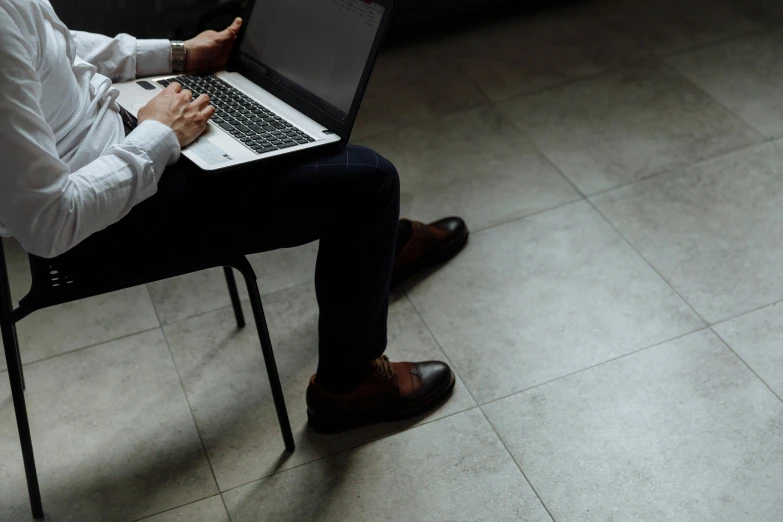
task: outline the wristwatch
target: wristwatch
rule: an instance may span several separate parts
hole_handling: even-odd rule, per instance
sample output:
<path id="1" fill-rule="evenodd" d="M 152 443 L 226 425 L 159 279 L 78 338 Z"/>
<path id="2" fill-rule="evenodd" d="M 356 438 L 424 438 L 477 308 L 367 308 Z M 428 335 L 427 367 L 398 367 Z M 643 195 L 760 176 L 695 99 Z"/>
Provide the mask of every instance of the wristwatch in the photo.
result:
<path id="1" fill-rule="evenodd" d="M 184 41 L 174 40 L 170 40 L 171 48 L 171 63 L 173 72 L 180 74 L 185 72 L 187 51 L 185 47 Z"/>

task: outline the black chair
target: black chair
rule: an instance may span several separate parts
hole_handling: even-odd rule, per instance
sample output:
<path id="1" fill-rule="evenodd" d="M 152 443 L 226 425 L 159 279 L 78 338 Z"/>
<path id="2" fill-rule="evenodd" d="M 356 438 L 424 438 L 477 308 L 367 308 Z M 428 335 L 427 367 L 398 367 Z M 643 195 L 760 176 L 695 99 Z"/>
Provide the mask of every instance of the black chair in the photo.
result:
<path id="1" fill-rule="evenodd" d="M 237 270 L 244 276 L 257 329 L 286 450 L 293 453 L 295 446 L 254 271 L 245 256 L 213 254 L 197 260 L 192 256 L 149 263 L 134 263 L 131 268 L 97 259 L 87 259 L 73 254 L 78 248 L 63 256 L 51 260 L 29 255 L 32 285 L 28 294 L 20 300 L 19 307 L 13 308 L 4 249 L 0 240 L 0 324 L 26 476 L 32 511 L 34 518 L 43 518 L 43 512 L 24 394 L 25 384 L 15 324 L 37 310 L 73 301 L 219 266 L 223 266 L 238 327 L 245 327 L 245 322 L 232 268 Z"/>

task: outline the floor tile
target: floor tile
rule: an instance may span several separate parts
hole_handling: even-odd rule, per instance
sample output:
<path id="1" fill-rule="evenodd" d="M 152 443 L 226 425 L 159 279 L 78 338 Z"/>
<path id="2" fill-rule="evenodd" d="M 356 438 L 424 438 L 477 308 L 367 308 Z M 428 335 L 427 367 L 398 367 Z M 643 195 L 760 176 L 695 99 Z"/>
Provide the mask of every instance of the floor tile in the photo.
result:
<path id="1" fill-rule="evenodd" d="M 432 119 L 488 103 L 487 99 L 453 63 L 446 59 L 440 45 L 419 44 L 394 48 L 381 53 L 376 64 L 352 134 L 355 141 L 406 125 Z"/>
<path id="2" fill-rule="evenodd" d="M 44 504 L 48 521 L 129 521 L 214 495 L 217 489 L 162 333 L 156 330 L 25 367 L 27 386 L 26 396 Z M 16 427 L 7 380 L 2 378 L 0 397 L 0 499 L 0 520 L 28 520 L 29 506 Z"/>
<path id="3" fill-rule="evenodd" d="M 222 491 L 271 474 L 278 470 L 305 463 L 403 429 L 421 421 L 440 417 L 469 408 L 476 404 L 459 381 L 454 394 L 443 407 L 428 416 L 404 422 L 380 425 L 351 431 L 338 436 L 324 436 L 312 432 L 306 425 L 305 389 L 317 365 L 317 306 L 313 287 L 309 285 L 276 294 L 263 300 L 297 447 L 294 455 L 285 455 L 258 339 L 251 322 L 243 331 L 237 331 L 231 309 L 201 316 L 167 327 L 165 331 Z M 406 298 L 398 298 L 390 310 L 388 355 L 394 360 L 420 360 L 443 359 L 442 353 Z"/>
<path id="4" fill-rule="evenodd" d="M 783 305 L 777 304 L 717 325 L 713 328 L 739 355 L 779 396 L 783 396 L 783 352 L 781 348 L 781 338 L 783 338 Z"/>
<path id="5" fill-rule="evenodd" d="M 557 521 L 589 521 L 780 520 L 783 515 L 783 499 L 779 493 L 783 475 L 783 405 L 711 332 L 703 331 L 485 406 L 487 415 Z"/>
<path id="6" fill-rule="evenodd" d="M 783 38 L 778 29 L 735 39 L 691 52 L 671 57 L 666 60 L 681 73 L 768 137 L 783 137 L 783 95 L 780 86 L 783 81 L 783 69 L 771 65 L 778 62 L 783 50 Z"/>
<path id="7" fill-rule="evenodd" d="M 472 229 L 478 229 L 579 199 L 580 195 L 507 119 L 494 108 L 481 108 L 466 113 L 444 118 L 435 123 L 421 125 L 382 135 L 362 143 L 384 155 L 394 163 L 400 173 L 401 182 L 402 216 L 427 222 L 451 215 L 461 215 Z"/>
<path id="8" fill-rule="evenodd" d="M 596 15 L 591 5 L 580 5 L 562 9 L 554 9 L 534 14 L 529 13 L 498 23 L 481 26 L 467 33 L 458 33 L 442 45 L 451 45 L 450 56 L 494 103 L 506 100 L 512 97 L 533 92 L 612 69 L 629 65 L 653 56 L 629 37 L 611 27 L 603 13 Z"/>
<path id="9" fill-rule="evenodd" d="M 477 400 L 483 403 L 697 329 L 703 324 L 655 273 L 587 203 L 578 203 L 475 234 L 466 251 L 440 271 L 411 285 L 410 298 Z"/>
<path id="10" fill-rule="evenodd" d="M 783 245 L 771 239 L 770 232 L 783 226 L 783 217 L 779 211 L 783 202 L 783 151 L 771 144 L 764 144 L 701 163 L 685 170 L 665 174 L 594 198 L 596 205 L 707 321 L 715 323 L 779 300 L 783 298 L 783 283 L 779 276 L 783 263 Z"/>
<path id="11" fill-rule="evenodd" d="M 597 6 L 614 25 L 617 30 L 624 32 L 642 45 L 651 49 L 659 55 L 664 55 L 696 47 L 746 33 L 761 27 L 775 9 L 763 6 L 766 2 L 755 0 L 690 0 L 686 2 L 675 0 L 659 0 L 653 3 L 642 0 L 619 0 L 601 3 Z"/>
<path id="12" fill-rule="evenodd" d="M 162 323 L 167 324 L 206 312 L 213 311 L 231 305 L 223 271 L 220 267 L 158 282 L 148 285 L 156 309 Z M 313 280 L 318 247 L 318 242 L 296 248 L 279 250 L 247 256 L 255 270 L 260 293 L 264 295 L 308 282 Z M 244 280 L 239 273 L 234 271 L 241 298 L 247 298 Z M 245 313 L 251 313 L 248 308 Z"/>
<path id="13" fill-rule="evenodd" d="M 510 117 L 525 129 L 529 137 L 550 160 L 585 193 L 591 194 L 614 187 L 760 141 L 762 137 L 723 107 L 668 68 L 651 65 L 646 65 L 594 78 L 520 99 L 500 106 Z"/>
<path id="14" fill-rule="evenodd" d="M 245 486 L 224 494 L 233 522 L 254 522 L 258 520 L 292 521 L 310 520 L 344 522 L 363 522 L 377 517 L 390 521 L 440 522 L 461 520 L 524 521 L 550 521 L 548 515 L 480 412 L 472 410 L 394 436 Z"/>
<path id="15" fill-rule="evenodd" d="M 70 303 L 39 311 L 21 321 L 17 327 L 23 362 L 30 362 L 100 343 L 154 328 L 159 325 L 155 311 L 147 289 L 142 286 Z M 31 281 L 27 255 L 15 241 L 4 240 L 4 246 L 9 266 L 9 276 L 14 304 L 29 291 Z M 5 367 L 4 357 L 0 354 L 0 364 Z"/>
<path id="16" fill-rule="evenodd" d="M 219 495 L 148 518 L 138 522 L 230 522 L 222 500 Z"/>

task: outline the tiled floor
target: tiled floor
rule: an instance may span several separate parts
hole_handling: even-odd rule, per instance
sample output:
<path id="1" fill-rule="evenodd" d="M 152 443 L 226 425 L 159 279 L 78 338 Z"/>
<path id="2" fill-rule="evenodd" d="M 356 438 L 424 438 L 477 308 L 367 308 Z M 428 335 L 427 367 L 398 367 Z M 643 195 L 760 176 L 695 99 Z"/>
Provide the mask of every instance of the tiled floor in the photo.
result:
<path id="1" fill-rule="evenodd" d="M 463 254 L 439 270 L 422 274 L 392 297 L 389 355 L 396 359 L 447 359 L 460 376 L 453 398 L 439 410 L 421 418 L 327 437 L 307 429 L 303 390 L 315 366 L 317 310 L 311 277 L 317 246 L 254 256 L 298 448 L 292 456 L 284 454 L 259 347 L 251 328 L 237 332 L 219 269 L 37 313 L 20 324 L 31 420 L 48 520 L 89 522 L 424 521 L 783 521 L 783 299 L 781 229 L 783 225 L 783 37 L 783 3 L 763 0 L 598 0 L 544 13 L 511 18 L 386 51 L 379 61 L 354 138 L 393 159 L 401 172 L 404 215 L 427 220 L 450 214 L 464 215 L 475 233 Z M 0 522 L 28 521 L 29 511 L 7 378 L 0 370 Z M 28 282 L 23 253 L 8 241 L 15 297 L 22 295 Z"/>

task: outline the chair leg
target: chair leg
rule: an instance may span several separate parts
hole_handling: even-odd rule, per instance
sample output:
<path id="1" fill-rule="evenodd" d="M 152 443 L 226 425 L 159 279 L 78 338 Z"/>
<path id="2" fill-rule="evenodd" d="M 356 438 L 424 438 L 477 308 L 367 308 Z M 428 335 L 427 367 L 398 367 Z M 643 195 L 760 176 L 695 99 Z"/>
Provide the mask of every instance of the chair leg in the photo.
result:
<path id="1" fill-rule="evenodd" d="M 17 354 L 17 358 L 19 362 L 19 372 L 23 391 L 26 390 L 26 383 L 24 377 L 23 365 L 18 341 L 18 337 L 15 324 L 12 324 L 13 341 Z"/>
<path id="2" fill-rule="evenodd" d="M 271 341 L 261 301 L 260 294 L 255 279 L 245 275 L 245 279 L 250 298 L 251 305 L 259 336 L 270 384 L 286 450 L 292 453 L 295 449 L 295 445 L 288 416 L 283 393 L 275 360 Z"/>
<path id="3" fill-rule="evenodd" d="M 238 328 L 244 328 L 246 323 L 244 317 L 239 296 L 232 267 L 224 267 L 224 272 L 232 305 L 235 315 Z"/>
<path id="4" fill-rule="evenodd" d="M 13 323 L 4 317 L 0 322 L 8 371 L 21 446 L 29 494 L 33 517 L 37 519 L 43 518 L 43 511 L 35 461 L 28 418 L 25 401 L 20 357 Z"/>

